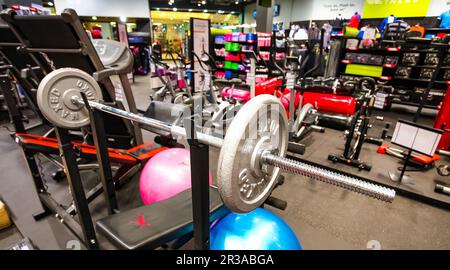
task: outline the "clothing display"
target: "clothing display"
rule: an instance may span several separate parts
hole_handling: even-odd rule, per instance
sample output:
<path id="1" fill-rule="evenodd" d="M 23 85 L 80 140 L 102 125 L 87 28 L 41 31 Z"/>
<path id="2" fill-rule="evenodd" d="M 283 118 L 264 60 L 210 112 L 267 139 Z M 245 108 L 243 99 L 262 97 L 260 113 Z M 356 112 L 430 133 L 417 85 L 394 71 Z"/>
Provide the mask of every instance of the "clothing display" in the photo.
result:
<path id="1" fill-rule="evenodd" d="M 439 20 L 441 21 L 440 26 L 440 28 L 450 28 L 450 10 L 447 11 L 443 13 L 439 16 Z"/>
<path id="2" fill-rule="evenodd" d="M 339 29 L 343 27 L 344 19 L 342 16 L 342 14 L 338 14 L 338 15 L 332 23 L 333 30 L 334 29 Z"/>
<path id="3" fill-rule="evenodd" d="M 397 39 L 402 39 L 405 33 L 410 29 L 410 25 L 404 21 L 402 20 L 397 20 L 396 22 L 388 24 L 387 27 L 385 36 L 386 38 Z"/>
<path id="4" fill-rule="evenodd" d="M 317 43 L 320 39 L 320 30 L 316 25 L 315 23 L 312 23 L 311 29 L 310 27 L 307 32 L 308 34 L 308 39 L 312 44 Z"/>
<path id="5" fill-rule="evenodd" d="M 323 46 L 326 47 L 329 45 L 331 37 L 331 33 L 334 27 L 327 23 L 326 23 L 321 28 L 325 30 L 324 35 L 324 42 Z"/>
<path id="6" fill-rule="evenodd" d="M 391 23 L 395 22 L 399 19 L 393 15 L 390 15 L 390 16 L 384 19 L 380 25 L 380 31 L 384 32 L 386 26 Z"/>
<path id="7" fill-rule="evenodd" d="M 293 25 L 291 28 L 289 35 L 290 38 L 296 40 L 308 40 L 308 33 L 306 29 L 297 25 Z"/>
<path id="8" fill-rule="evenodd" d="M 361 20 L 361 17 L 359 13 L 358 12 L 354 12 L 356 13 L 350 18 L 349 25 L 349 27 L 358 28 Z"/>
<path id="9" fill-rule="evenodd" d="M 417 25 L 413 26 L 411 26 L 409 31 L 413 31 L 418 32 L 421 34 L 421 37 L 424 37 L 425 33 L 425 29 L 424 27 L 419 25 L 418 23 Z"/>

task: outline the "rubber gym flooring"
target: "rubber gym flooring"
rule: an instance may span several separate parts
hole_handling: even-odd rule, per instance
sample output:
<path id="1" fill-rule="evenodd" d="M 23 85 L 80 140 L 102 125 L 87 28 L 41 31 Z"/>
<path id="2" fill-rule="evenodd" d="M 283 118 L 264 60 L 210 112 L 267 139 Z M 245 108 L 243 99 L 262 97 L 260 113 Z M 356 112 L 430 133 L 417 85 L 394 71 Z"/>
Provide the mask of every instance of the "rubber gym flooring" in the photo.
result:
<path id="1" fill-rule="evenodd" d="M 450 214 L 447 209 L 430 205 L 398 195 L 392 203 L 386 203 L 302 177 L 286 174 L 285 184 L 275 190 L 274 195 L 287 201 L 289 206 L 284 212 L 268 207 L 287 222 L 295 232 L 300 240 L 304 249 L 365 249 L 376 246 L 382 249 L 450 249 L 450 232 L 448 228 L 450 221 Z M 10 247 L 11 243 L 23 237 L 28 237 L 39 249 L 69 249 L 77 238 L 63 225 L 52 216 L 37 222 L 33 220 L 32 214 L 41 208 L 20 147 L 9 137 L 7 129 L 0 129 L 0 197 L 7 203 L 16 227 L 0 232 L 0 248 Z M 376 146 L 365 144 L 360 157 L 374 166 L 371 172 L 360 172 L 356 169 L 339 164 L 334 164 L 326 159 L 329 153 L 341 153 L 344 143 L 343 132 L 327 129 L 324 134 L 314 133 L 306 139 L 307 151 L 303 158 L 381 182 L 394 185 L 387 176 L 388 171 L 393 171 L 400 166 L 397 160 L 392 157 L 376 154 Z M 424 173 L 409 172 L 414 181 L 403 188 L 432 195 L 438 200 L 449 202 L 449 197 L 434 193 L 432 188 L 437 180 L 450 185 L 450 178 L 438 177 L 436 170 L 432 169 Z M 51 179 L 51 173 L 56 169 L 53 165 L 43 161 L 41 165 L 50 192 L 64 205 L 71 203 L 66 182 L 57 183 Z M 120 209 L 130 209 L 141 204 L 138 193 L 138 176 L 118 191 Z M 140 109 L 147 109 L 150 82 L 148 77 L 136 77 L 133 89 L 136 101 Z M 90 206 L 94 220 L 104 216 L 103 197 L 98 197 Z M 398 108 L 395 114 L 382 112 L 386 119 L 395 124 L 397 118 L 410 119 L 412 115 L 407 113 L 405 108 Z M 86 188 L 95 184 L 97 180 L 94 173 L 84 172 L 82 174 Z M 210 148 L 210 168 L 214 175 L 218 153 L 218 149 Z M 381 123 L 375 123 L 369 134 L 378 136 L 381 132 Z M 105 249 L 115 249 L 104 239 L 99 237 L 100 246 Z M 433 116 L 421 118 L 421 122 L 429 124 L 433 122 Z M 444 157 L 438 164 L 449 162 Z M 151 134 L 144 134 L 145 138 L 150 138 Z"/>

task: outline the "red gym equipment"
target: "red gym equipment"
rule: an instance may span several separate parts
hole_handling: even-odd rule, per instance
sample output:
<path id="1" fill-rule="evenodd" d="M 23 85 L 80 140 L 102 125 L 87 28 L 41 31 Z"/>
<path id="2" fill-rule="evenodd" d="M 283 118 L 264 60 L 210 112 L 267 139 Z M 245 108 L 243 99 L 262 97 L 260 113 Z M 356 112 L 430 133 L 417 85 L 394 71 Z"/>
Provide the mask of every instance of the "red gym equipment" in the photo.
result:
<path id="1" fill-rule="evenodd" d="M 438 145 L 437 149 L 440 150 L 450 150 L 450 129 L 448 129 L 448 125 L 450 124 L 450 83 L 447 83 L 447 91 L 445 96 L 440 107 L 439 111 L 434 124 L 434 128 L 444 130 L 444 132 Z"/>
<path id="2" fill-rule="evenodd" d="M 310 104 L 314 106 L 319 113 L 332 113 L 344 115 L 353 115 L 356 110 L 356 101 L 354 97 L 350 96 L 339 95 L 331 93 L 305 92 L 303 95 L 303 105 Z M 256 84 L 255 91 L 255 95 L 268 94 L 275 95 L 281 99 L 281 101 L 289 116 L 290 89 L 285 89 L 282 93 L 280 90 L 276 90 L 282 83 L 282 79 L 274 78 L 269 80 Z M 230 87 L 225 87 L 222 91 L 221 95 L 223 100 L 234 99 L 245 104 L 250 98 L 250 91 L 243 89 L 237 89 Z M 300 93 L 297 92 L 295 98 L 295 109 L 298 108 L 300 101 Z"/>
<path id="3" fill-rule="evenodd" d="M 431 157 L 426 155 L 413 153 L 408 161 L 408 164 L 418 167 L 422 169 L 428 169 L 433 167 L 434 162 L 440 159 L 439 155 L 435 154 Z M 384 144 L 380 146 L 379 146 L 377 150 L 378 155 L 379 154 L 385 154 L 393 156 L 403 160 L 406 159 L 407 155 L 408 155 L 408 151 L 404 151 L 400 149 L 395 148 L 388 144 Z"/>

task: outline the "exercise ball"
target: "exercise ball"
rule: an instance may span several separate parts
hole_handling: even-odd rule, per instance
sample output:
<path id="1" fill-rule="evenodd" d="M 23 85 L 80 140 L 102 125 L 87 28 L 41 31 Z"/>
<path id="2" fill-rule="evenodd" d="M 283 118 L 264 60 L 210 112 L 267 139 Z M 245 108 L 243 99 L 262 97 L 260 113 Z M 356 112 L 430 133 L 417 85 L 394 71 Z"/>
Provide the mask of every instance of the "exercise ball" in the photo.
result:
<path id="1" fill-rule="evenodd" d="M 230 213 L 219 221 L 212 227 L 210 237 L 210 249 L 215 250 L 302 250 L 301 245 L 295 234 L 287 224 L 279 217 L 266 209 L 258 208 L 246 214 Z"/>
<path id="2" fill-rule="evenodd" d="M 190 159 L 190 151 L 182 148 L 171 148 L 157 154 L 148 161 L 141 172 L 139 187 L 141 198 L 144 204 L 150 204 L 164 200 L 190 188 L 191 184 Z M 212 185 L 212 177 L 210 173 L 209 178 L 209 184 Z"/>

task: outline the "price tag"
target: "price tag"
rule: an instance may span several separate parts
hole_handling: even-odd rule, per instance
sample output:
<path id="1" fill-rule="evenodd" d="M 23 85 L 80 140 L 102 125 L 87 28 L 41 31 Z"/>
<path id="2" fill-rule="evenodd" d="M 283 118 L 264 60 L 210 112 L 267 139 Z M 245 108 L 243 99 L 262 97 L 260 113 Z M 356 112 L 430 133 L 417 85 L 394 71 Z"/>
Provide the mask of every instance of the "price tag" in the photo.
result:
<path id="1" fill-rule="evenodd" d="M 247 76 L 247 84 L 252 87 L 253 86 L 255 86 L 255 75 L 251 74 L 252 73 L 248 73 Z"/>
<path id="2" fill-rule="evenodd" d="M 295 85 L 295 81 L 296 77 L 295 74 L 291 73 L 288 73 L 286 76 L 286 88 L 290 89 L 290 90 L 294 89 Z"/>
<path id="3" fill-rule="evenodd" d="M 209 90 L 211 83 L 211 75 L 208 73 L 204 73 L 204 90 Z"/>
<path id="4" fill-rule="evenodd" d="M 380 109 L 384 109 L 385 103 L 386 105 L 386 100 L 389 95 L 385 93 L 377 93 L 376 96 L 374 104 L 374 107 Z"/>
<path id="5" fill-rule="evenodd" d="M 115 91 L 115 96 L 117 101 L 123 102 L 124 101 L 123 96 L 123 91 L 122 84 L 118 82 L 113 82 L 114 87 Z"/>

